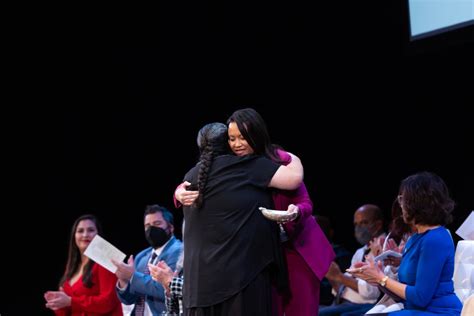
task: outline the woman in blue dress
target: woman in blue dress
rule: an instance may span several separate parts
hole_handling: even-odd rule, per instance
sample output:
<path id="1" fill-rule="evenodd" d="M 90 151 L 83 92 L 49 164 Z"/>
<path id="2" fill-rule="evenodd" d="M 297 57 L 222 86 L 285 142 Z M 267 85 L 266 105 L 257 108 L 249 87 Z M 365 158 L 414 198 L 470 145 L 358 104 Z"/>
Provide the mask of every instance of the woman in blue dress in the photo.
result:
<path id="1" fill-rule="evenodd" d="M 367 263 L 359 264 L 353 272 L 357 277 L 362 278 L 373 284 L 377 284 L 386 292 L 390 292 L 401 298 L 404 305 L 404 310 L 388 313 L 390 315 L 460 315 L 462 304 L 454 292 L 453 281 L 455 247 L 450 233 L 444 226 L 452 220 L 451 213 L 454 207 L 454 203 L 443 180 L 435 174 L 427 172 L 422 172 L 408 177 L 402 181 L 399 191 L 398 201 L 402 209 L 404 222 L 415 226 L 417 231 L 407 242 L 403 252 L 403 256 L 398 273 L 398 281 L 391 279 L 384 275 L 380 265 L 374 264 L 373 260 L 369 258 Z"/>

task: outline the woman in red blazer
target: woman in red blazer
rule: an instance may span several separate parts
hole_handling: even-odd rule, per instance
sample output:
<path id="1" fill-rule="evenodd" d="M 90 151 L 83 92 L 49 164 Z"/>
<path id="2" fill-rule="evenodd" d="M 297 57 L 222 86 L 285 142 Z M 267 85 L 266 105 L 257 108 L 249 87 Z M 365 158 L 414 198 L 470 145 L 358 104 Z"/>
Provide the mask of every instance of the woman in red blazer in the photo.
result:
<path id="1" fill-rule="evenodd" d="M 100 224 L 95 216 L 91 215 L 83 215 L 76 220 L 71 231 L 68 259 L 65 272 L 60 282 L 60 291 L 47 291 L 44 295 L 47 302 L 46 307 L 54 311 L 57 316 L 81 316 L 85 315 L 92 316 L 108 315 L 113 316 L 123 316 L 122 309 L 120 302 L 116 296 L 115 287 L 117 280 L 116 276 L 84 255 L 85 250 L 92 240 L 94 236 L 101 232 Z"/>

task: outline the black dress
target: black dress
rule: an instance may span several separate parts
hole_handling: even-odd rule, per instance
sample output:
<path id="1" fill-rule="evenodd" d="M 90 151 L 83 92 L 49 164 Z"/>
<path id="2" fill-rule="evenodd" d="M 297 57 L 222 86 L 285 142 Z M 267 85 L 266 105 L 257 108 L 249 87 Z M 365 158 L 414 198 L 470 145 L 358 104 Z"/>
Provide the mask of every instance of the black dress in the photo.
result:
<path id="1" fill-rule="evenodd" d="M 186 222 L 184 236 L 184 280 L 183 301 L 186 315 L 271 315 L 271 290 L 269 268 L 275 260 L 275 236 L 278 231 L 276 224 L 263 217 L 258 207 L 272 208 L 273 204 L 268 185 L 279 166 L 268 159 L 254 155 L 242 157 L 227 155 L 216 157 L 211 167 L 201 209 L 184 207 L 184 217 Z M 195 185 L 199 165 L 187 172 L 185 179 Z"/>

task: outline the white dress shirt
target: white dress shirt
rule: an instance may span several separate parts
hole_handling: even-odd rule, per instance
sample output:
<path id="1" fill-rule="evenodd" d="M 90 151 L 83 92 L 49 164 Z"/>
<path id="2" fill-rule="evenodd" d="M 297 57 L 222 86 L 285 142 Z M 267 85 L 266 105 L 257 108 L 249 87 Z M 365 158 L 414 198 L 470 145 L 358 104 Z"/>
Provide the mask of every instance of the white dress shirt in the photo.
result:
<path id="1" fill-rule="evenodd" d="M 376 302 L 379 297 L 381 293 L 377 286 L 371 285 L 364 280 L 357 278 L 358 292 L 346 286 L 341 296 L 344 299 L 357 304 L 372 304 Z M 355 263 L 363 261 L 365 251 L 369 248 L 365 245 L 357 250 L 353 256 L 351 262 L 351 269 Z M 346 272 L 345 275 L 352 277 L 352 275 Z M 384 236 L 385 234 L 380 235 Z"/>

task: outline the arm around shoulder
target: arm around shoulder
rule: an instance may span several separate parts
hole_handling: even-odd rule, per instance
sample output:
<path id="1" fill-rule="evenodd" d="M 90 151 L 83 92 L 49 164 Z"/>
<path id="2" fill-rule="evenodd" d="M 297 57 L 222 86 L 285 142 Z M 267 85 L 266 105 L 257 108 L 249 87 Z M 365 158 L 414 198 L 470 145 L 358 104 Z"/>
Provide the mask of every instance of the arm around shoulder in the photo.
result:
<path id="1" fill-rule="evenodd" d="M 303 166 L 300 159 L 296 156 L 290 153 L 287 153 L 292 157 L 291 161 L 288 165 L 284 166 L 280 166 L 272 178 L 269 184 L 269 187 L 272 187 L 285 190 L 294 190 L 298 188 L 301 184 L 303 180 L 304 172 Z"/>

